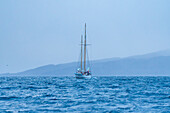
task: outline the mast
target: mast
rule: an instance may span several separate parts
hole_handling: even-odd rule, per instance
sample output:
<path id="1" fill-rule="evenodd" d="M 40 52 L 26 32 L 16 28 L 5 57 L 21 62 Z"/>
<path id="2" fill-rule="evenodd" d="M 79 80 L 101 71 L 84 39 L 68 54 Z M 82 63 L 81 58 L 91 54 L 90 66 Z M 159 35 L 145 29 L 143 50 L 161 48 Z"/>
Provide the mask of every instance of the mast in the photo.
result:
<path id="1" fill-rule="evenodd" d="M 85 35 L 84 48 L 84 72 L 86 72 L 86 22 L 85 24 Z"/>
<path id="2" fill-rule="evenodd" d="M 82 70 L 82 65 L 83 55 L 82 57 L 83 51 L 83 46 L 82 48 L 83 44 L 83 36 L 81 34 L 81 72 Z"/>

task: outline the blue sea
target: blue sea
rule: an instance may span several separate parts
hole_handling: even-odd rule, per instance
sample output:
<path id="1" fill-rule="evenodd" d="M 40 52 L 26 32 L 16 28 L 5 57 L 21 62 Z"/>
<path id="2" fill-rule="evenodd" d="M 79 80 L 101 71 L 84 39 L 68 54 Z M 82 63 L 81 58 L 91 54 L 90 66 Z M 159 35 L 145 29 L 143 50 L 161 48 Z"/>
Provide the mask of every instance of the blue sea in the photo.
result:
<path id="1" fill-rule="evenodd" d="M 0 77 L 0 113 L 12 112 L 29 113 L 40 112 L 38 113 L 55 112 L 80 112 L 93 113 L 97 112 L 120 113 L 134 112 L 143 113 L 170 113 L 170 76 L 158 77 L 139 76 L 141 77 L 132 76 L 128 77 L 128 76 L 94 77 L 88 80 L 79 80 L 73 77 L 65 77 L 67 76 L 59 77 L 51 77 Z"/>

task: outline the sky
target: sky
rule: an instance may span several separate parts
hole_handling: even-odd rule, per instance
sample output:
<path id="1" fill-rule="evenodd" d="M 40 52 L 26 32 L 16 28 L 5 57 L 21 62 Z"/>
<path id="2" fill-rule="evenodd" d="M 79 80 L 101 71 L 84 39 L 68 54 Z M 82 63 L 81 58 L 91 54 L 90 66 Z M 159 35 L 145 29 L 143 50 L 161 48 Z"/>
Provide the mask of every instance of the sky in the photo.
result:
<path id="1" fill-rule="evenodd" d="M 0 73 L 13 72 L 19 72 L 45 65 L 52 64 L 59 64 L 77 61 L 80 54 L 80 37 L 84 32 L 84 24 L 87 23 L 87 42 L 91 44 L 88 48 L 89 56 L 91 60 L 118 57 L 124 57 L 153 52 L 168 49 L 170 49 L 170 0 L 1 0 L 0 3 Z"/>

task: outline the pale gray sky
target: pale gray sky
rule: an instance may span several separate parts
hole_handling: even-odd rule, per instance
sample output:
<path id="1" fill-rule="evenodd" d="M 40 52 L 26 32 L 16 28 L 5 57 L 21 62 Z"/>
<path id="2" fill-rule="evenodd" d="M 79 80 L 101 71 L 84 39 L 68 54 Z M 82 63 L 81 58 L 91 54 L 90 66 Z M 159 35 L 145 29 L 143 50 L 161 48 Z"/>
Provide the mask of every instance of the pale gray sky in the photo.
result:
<path id="1" fill-rule="evenodd" d="M 78 60 L 80 50 L 79 45 L 81 34 L 84 34 L 84 23 L 87 22 L 87 33 L 88 43 L 93 44 L 89 48 L 89 54 L 91 59 L 99 59 L 115 57 L 124 57 L 133 55 L 149 53 L 150 52 L 162 50 L 170 48 L 170 0 L 1 0 L 0 3 L 0 73 L 9 72 L 18 72 L 48 64 L 57 64 L 70 62 Z"/>

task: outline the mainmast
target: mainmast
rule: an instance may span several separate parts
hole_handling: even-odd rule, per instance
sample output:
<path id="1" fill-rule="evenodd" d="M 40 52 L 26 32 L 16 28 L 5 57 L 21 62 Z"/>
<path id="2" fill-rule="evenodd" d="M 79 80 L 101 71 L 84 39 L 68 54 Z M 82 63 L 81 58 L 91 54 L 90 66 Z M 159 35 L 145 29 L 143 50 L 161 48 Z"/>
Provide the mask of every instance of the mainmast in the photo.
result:
<path id="1" fill-rule="evenodd" d="M 83 44 L 83 36 L 81 34 L 81 72 L 82 70 L 82 65 L 83 55 L 82 57 L 83 51 L 83 46 L 82 48 Z"/>
<path id="2" fill-rule="evenodd" d="M 85 35 L 84 48 L 84 72 L 86 72 L 86 22 L 85 24 Z"/>

